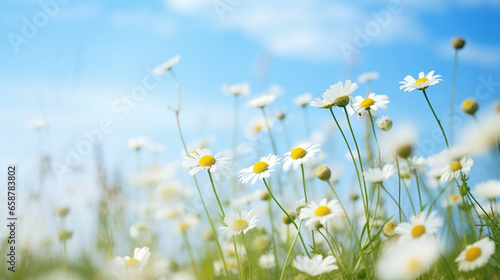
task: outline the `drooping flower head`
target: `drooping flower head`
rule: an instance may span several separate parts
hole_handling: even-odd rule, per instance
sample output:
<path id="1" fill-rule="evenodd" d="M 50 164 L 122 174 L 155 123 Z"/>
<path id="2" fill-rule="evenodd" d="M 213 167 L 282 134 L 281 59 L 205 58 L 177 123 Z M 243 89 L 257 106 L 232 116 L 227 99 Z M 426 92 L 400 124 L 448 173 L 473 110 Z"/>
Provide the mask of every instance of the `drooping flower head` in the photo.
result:
<path id="1" fill-rule="evenodd" d="M 227 85 L 225 84 L 221 87 L 221 91 L 229 95 L 238 96 L 247 96 L 250 92 L 250 84 L 248 83 L 242 83 L 240 84 Z"/>

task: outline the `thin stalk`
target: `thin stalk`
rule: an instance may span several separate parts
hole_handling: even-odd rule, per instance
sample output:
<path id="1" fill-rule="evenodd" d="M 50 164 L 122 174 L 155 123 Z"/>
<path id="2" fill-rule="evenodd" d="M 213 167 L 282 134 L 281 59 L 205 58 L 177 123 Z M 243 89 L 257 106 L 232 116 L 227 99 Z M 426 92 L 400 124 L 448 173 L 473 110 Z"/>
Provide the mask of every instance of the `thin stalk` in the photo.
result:
<path id="1" fill-rule="evenodd" d="M 338 259 L 342 261 L 343 265 L 340 265 L 340 261 L 339 264 L 339 268 L 344 278 L 347 276 L 344 269 L 346 268 L 342 266 L 345 265 L 345 261 L 343 259 L 340 255 L 341 255 L 340 250 L 337 245 L 337 250 L 339 253 Z M 335 257 L 335 251 L 333 247 L 327 237 L 319 230 L 318 231 L 320 234 L 324 239 L 327 243 L 329 247 L 332 252 L 332 253 Z"/>
<path id="2" fill-rule="evenodd" d="M 419 199 L 420 211 L 421 213 L 423 210 L 423 208 L 421 194 L 419 180 L 417 170 L 414 171 L 414 172 L 416 180 L 417 187 Z"/>
<path id="3" fill-rule="evenodd" d="M 218 203 L 223 216 L 224 217 L 225 217 L 225 213 L 224 211 L 218 195 L 216 190 L 215 187 L 212 177 L 211 172 L 208 170 L 207 170 L 211 184 L 212 187 Z"/>
<path id="4" fill-rule="evenodd" d="M 184 230 L 182 233 L 183 239 L 185 243 L 186 247 L 187 250 L 196 275 L 198 276 L 196 277 L 200 277 L 198 270 L 196 267 L 196 263 L 193 256 L 191 246 L 190 246 L 187 234 Z"/>
<path id="5" fill-rule="evenodd" d="M 399 221 L 401 224 L 402 220 L 402 216 L 401 201 L 401 173 L 399 164 L 399 160 L 397 155 L 394 155 L 397 167 L 398 173 L 398 197 L 399 215 Z"/>
<path id="6" fill-rule="evenodd" d="M 298 230 L 298 227 L 294 220 L 290 216 L 288 213 L 281 205 L 275 197 L 269 187 L 265 179 L 263 177 L 263 181 L 269 193 L 275 202 L 282 211 L 292 222 L 297 230 Z M 302 236 L 299 231 L 299 236 L 301 240 L 301 242 L 305 250 L 306 254 L 310 257 L 306 246 L 304 241 L 303 240 Z"/>
<path id="7" fill-rule="evenodd" d="M 244 235 L 245 234 L 241 233 L 241 238 L 243 245 L 245 248 L 247 254 L 248 262 L 249 275 L 249 279 L 252 279 L 252 271 L 251 266 L 250 251 L 249 251 L 245 241 Z"/>
<path id="8" fill-rule="evenodd" d="M 289 249 L 283 266 L 280 278 L 280 280 L 282 280 L 285 275 L 286 268 L 291 254 L 293 250 L 295 244 L 297 240 L 297 238 L 300 234 L 301 224 L 302 226 L 302 220 L 301 220 L 297 229 L 297 232 L 295 236 Z"/>
<path id="9" fill-rule="evenodd" d="M 306 187 L 305 181 L 304 168 L 303 164 L 301 164 L 301 168 L 302 178 L 303 188 L 305 200 L 306 204 L 308 201 Z"/>
<path id="10" fill-rule="evenodd" d="M 449 144 L 445 133 L 440 121 L 435 112 L 427 96 L 425 89 L 422 89 L 422 91 L 427 102 L 438 124 L 440 128 L 444 138 L 447 147 L 449 150 Z"/>
<path id="11" fill-rule="evenodd" d="M 272 232 L 273 247 L 273 251 L 276 262 L 275 271 L 276 269 L 276 276 L 278 272 L 277 260 L 278 262 L 277 245 L 276 240 L 275 238 L 277 234 L 277 232 L 273 222 L 274 220 L 271 204 L 271 200 L 268 200 L 268 209 L 270 217 L 270 221 Z"/>
<path id="12" fill-rule="evenodd" d="M 371 112 L 372 111 L 368 109 L 368 111 L 370 118 L 371 125 L 373 134 L 377 145 L 378 155 L 379 167 L 382 168 L 381 161 L 381 155 L 379 143 L 377 138 L 375 129 L 373 119 Z"/>
<path id="13" fill-rule="evenodd" d="M 305 125 L 306 137 L 307 138 L 311 136 L 311 130 L 310 125 L 309 116 L 307 108 L 307 105 L 302 107 L 303 108 L 304 120 Z"/>
<path id="14" fill-rule="evenodd" d="M 237 258 L 238 269 L 239 279 L 243 279 L 243 272 L 241 266 L 241 262 L 240 257 L 238 253 L 236 242 L 236 238 L 237 237 L 233 236 L 233 243 L 235 252 L 236 260 Z"/>
<path id="15" fill-rule="evenodd" d="M 274 154 L 277 155 L 278 155 L 278 152 L 277 147 L 275 143 L 274 139 L 272 135 L 271 128 L 269 121 L 265 112 L 265 110 L 263 106 L 262 108 L 261 108 L 265 123 L 266 123 L 267 129 L 272 146 Z"/>

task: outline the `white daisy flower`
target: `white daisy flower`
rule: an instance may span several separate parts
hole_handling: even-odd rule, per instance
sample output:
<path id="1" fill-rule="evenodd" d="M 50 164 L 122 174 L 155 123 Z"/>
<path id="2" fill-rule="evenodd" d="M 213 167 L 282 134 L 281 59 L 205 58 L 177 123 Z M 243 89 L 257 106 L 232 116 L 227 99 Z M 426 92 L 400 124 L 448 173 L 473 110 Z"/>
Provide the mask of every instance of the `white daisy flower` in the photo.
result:
<path id="1" fill-rule="evenodd" d="M 271 154 L 261 158 L 259 162 L 256 163 L 252 166 L 247 168 L 243 168 L 239 173 L 240 180 L 243 184 L 247 184 L 250 180 L 252 186 L 256 181 L 261 179 L 270 177 L 270 172 L 275 171 L 271 168 L 275 166 L 279 163 L 280 158 L 275 155 Z"/>
<path id="2" fill-rule="evenodd" d="M 456 178 L 459 178 L 461 174 L 469 174 L 473 165 L 473 160 L 470 158 L 466 157 L 462 157 L 461 159 L 453 161 L 449 164 L 445 165 L 442 169 L 442 175 L 440 180 L 443 182 L 448 182 Z"/>
<path id="3" fill-rule="evenodd" d="M 488 151 L 492 148 L 497 146 L 497 141 L 500 137 L 500 114 L 492 112 L 490 112 L 480 121 L 481 125 L 479 127 L 476 122 L 474 122 L 468 125 L 461 128 L 461 136 L 456 138 L 460 140 L 459 147 L 467 153 L 465 154 L 472 155 L 483 154 Z"/>
<path id="4" fill-rule="evenodd" d="M 277 95 L 273 94 L 263 94 L 253 99 L 246 103 L 247 108 L 248 107 L 257 108 L 263 108 L 268 105 L 272 103 L 277 97 Z"/>
<path id="5" fill-rule="evenodd" d="M 372 116 L 376 116 L 379 108 L 386 110 L 389 109 L 387 105 L 390 101 L 387 95 L 375 95 L 375 93 L 370 93 L 368 97 L 364 98 L 361 96 L 356 96 L 352 105 L 353 111 L 349 112 L 352 114 L 357 113 L 360 119 L 362 113 L 365 113 L 369 109 L 372 115 Z"/>
<path id="6" fill-rule="evenodd" d="M 275 256 L 272 254 L 268 254 L 266 255 L 262 255 L 259 259 L 259 264 L 263 269 L 267 269 L 275 267 L 276 263 L 275 260 Z"/>
<path id="7" fill-rule="evenodd" d="M 31 129 L 39 129 L 44 127 L 47 126 L 47 121 L 44 119 L 40 118 L 38 119 L 37 119 L 30 121 L 27 122 L 27 127 Z"/>
<path id="8" fill-rule="evenodd" d="M 226 258 L 225 260 L 228 271 L 233 274 L 238 274 L 238 264 L 236 258 Z M 213 264 L 214 268 L 214 272 L 216 276 L 221 276 L 225 275 L 225 272 L 224 263 L 221 259 L 216 261 L 215 260 Z M 197 278 L 192 278 L 195 279 Z"/>
<path id="9" fill-rule="evenodd" d="M 352 98 L 350 96 L 358 87 L 356 83 L 352 83 L 351 80 L 346 80 L 345 85 L 340 81 L 334 85 L 331 85 L 330 88 L 325 91 L 322 96 L 323 100 L 319 98 L 315 98 L 310 104 L 312 106 L 321 108 L 328 109 L 334 106 L 342 107 L 346 107 L 350 103 Z"/>
<path id="10" fill-rule="evenodd" d="M 132 258 L 128 256 L 122 257 L 116 257 L 113 261 L 114 266 L 116 270 L 115 273 L 120 279 L 131 279 L 139 274 L 146 264 L 151 254 L 148 247 L 144 247 L 142 248 L 135 248 L 133 257 Z"/>
<path id="11" fill-rule="evenodd" d="M 150 228 L 148 224 L 140 222 L 132 225 L 129 229 L 129 236 L 135 239 L 145 235 L 149 233 Z"/>
<path id="12" fill-rule="evenodd" d="M 342 212 L 342 208 L 337 200 L 332 200 L 328 202 L 326 198 L 320 201 L 319 205 L 313 201 L 312 201 L 300 210 L 299 217 L 300 220 L 307 220 L 306 224 L 309 228 L 314 229 L 319 225 L 326 226 L 327 222 L 331 221 L 337 217 L 341 216 Z"/>
<path id="13" fill-rule="evenodd" d="M 434 211 L 429 214 L 424 211 L 420 215 L 411 217 L 409 223 L 401 223 L 395 228 L 395 232 L 400 235 L 401 235 L 400 239 L 402 242 L 408 240 L 418 239 L 422 237 L 427 237 L 432 236 L 437 233 L 439 229 L 443 224 L 443 219 L 436 216 L 437 212 Z"/>
<path id="14" fill-rule="evenodd" d="M 451 194 L 453 195 L 449 195 L 442 203 L 442 205 L 445 209 L 447 207 L 451 207 L 464 204 L 463 203 L 463 199 L 461 195 L 457 194 Z"/>
<path id="15" fill-rule="evenodd" d="M 179 206 L 173 207 L 166 209 L 162 209 L 157 211 L 155 215 L 155 218 L 159 220 L 164 219 L 176 218 L 180 216 L 186 212 L 184 206 L 180 205 Z"/>
<path id="16" fill-rule="evenodd" d="M 360 83 L 366 83 L 370 82 L 379 78 L 379 73 L 375 71 L 371 72 L 367 72 L 363 73 L 358 76 L 357 81 Z"/>
<path id="17" fill-rule="evenodd" d="M 227 164 L 230 158 L 221 158 L 221 152 L 214 155 L 212 151 L 208 149 L 198 149 L 197 152 L 190 154 L 190 157 L 186 157 L 182 163 L 183 167 L 192 168 L 189 172 L 190 175 L 194 175 L 198 172 L 202 170 L 207 170 L 213 174 L 218 181 L 220 178 L 220 172 L 227 170 Z"/>
<path id="18" fill-rule="evenodd" d="M 284 154 L 285 158 L 283 164 L 283 169 L 286 173 L 290 168 L 293 164 L 293 169 L 296 170 L 302 164 L 310 160 L 316 153 L 320 151 L 319 146 L 321 146 L 317 144 L 312 146 L 311 143 L 304 143 L 295 148 L 290 152 Z"/>
<path id="19" fill-rule="evenodd" d="M 390 280 L 412 280 L 428 271 L 431 266 L 436 262 L 439 256 L 439 246 L 435 240 L 429 239 L 421 239 L 419 240 L 415 240 L 405 243 L 396 243 L 386 251 L 386 254 L 381 257 L 377 264 L 377 274 L 381 279 Z"/>
<path id="20" fill-rule="evenodd" d="M 393 175 L 395 171 L 396 170 L 394 166 L 390 164 L 386 164 L 382 169 L 378 168 L 370 168 L 363 173 L 364 176 L 366 181 L 374 183 L 381 183 L 383 182 Z"/>
<path id="21" fill-rule="evenodd" d="M 416 81 L 412 76 L 408 75 L 403 79 L 405 80 L 398 83 L 402 84 L 399 89 L 404 89 L 405 93 L 406 91 L 410 92 L 416 89 L 419 90 L 424 90 L 431 85 L 433 85 L 437 84 L 441 81 L 443 81 L 444 80 L 440 79 L 441 75 L 434 75 L 435 71 L 431 71 L 426 76 L 423 71 L 419 73 L 419 77 Z"/>
<path id="22" fill-rule="evenodd" d="M 425 158 L 416 156 L 413 156 L 407 159 L 407 160 L 411 170 L 416 171 L 421 174 L 424 173 L 427 169 L 427 161 Z"/>
<path id="23" fill-rule="evenodd" d="M 484 238 L 472 244 L 467 246 L 459 255 L 455 260 L 457 262 L 459 271 L 463 271 L 467 272 L 483 266 L 489 261 L 490 257 L 494 254 L 495 250 L 495 243 L 487 237 Z"/>
<path id="24" fill-rule="evenodd" d="M 295 98 L 294 101 L 295 105 L 300 106 L 298 107 L 303 107 L 307 106 L 310 101 L 311 101 L 312 97 L 310 93 L 306 93 L 301 95 L 300 95 Z"/>
<path id="25" fill-rule="evenodd" d="M 158 75 L 162 74 L 167 71 L 168 71 L 179 62 L 180 58 L 180 55 L 177 55 L 175 56 L 164 63 L 156 67 L 153 71 L 153 73 Z"/>
<path id="26" fill-rule="evenodd" d="M 177 220 L 175 228 L 174 228 L 176 233 L 184 233 L 188 231 L 190 229 L 196 226 L 199 222 L 199 218 L 197 215 L 193 214 L 189 214 L 182 217 L 181 217 Z"/>
<path id="27" fill-rule="evenodd" d="M 480 183 L 476 184 L 475 189 L 475 193 L 476 193 L 480 196 L 485 198 L 489 200 L 493 200 L 500 196 L 500 180 L 490 180 Z"/>
<path id="28" fill-rule="evenodd" d="M 250 84 L 248 83 L 242 83 L 240 84 L 227 85 L 225 84 L 221 87 L 221 91 L 229 95 L 238 96 L 247 96 L 250 92 Z"/>
<path id="29" fill-rule="evenodd" d="M 376 123 L 379 128 L 380 129 L 384 131 L 389 131 L 392 127 L 393 124 L 392 119 L 391 119 L 387 116 L 383 116 L 376 120 Z"/>
<path id="30" fill-rule="evenodd" d="M 222 230 L 230 237 L 240 234 L 240 233 L 245 234 L 251 229 L 256 228 L 258 220 L 255 215 L 252 214 L 252 210 L 248 211 L 245 210 L 240 213 L 236 213 L 230 214 L 225 217 L 224 222 L 227 226 L 218 228 Z"/>
<path id="31" fill-rule="evenodd" d="M 330 272 L 339 268 L 336 264 L 336 259 L 332 256 L 327 256 L 324 259 L 322 255 L 314 255 L 310 258 L 306 256 L 297 256 L 292 265 L 299 270 L 311 276 L 315 276 Z"/>
<path id="32" fill-rule="evenodd" d="M 127 147 L 132 150 L 139 150 L 143 148 L 143 147 L 147 145 L 148 141 L 145 137 L 141 136 L 142 137 L 134 138 L 130 139 L 127 143 Z"/>

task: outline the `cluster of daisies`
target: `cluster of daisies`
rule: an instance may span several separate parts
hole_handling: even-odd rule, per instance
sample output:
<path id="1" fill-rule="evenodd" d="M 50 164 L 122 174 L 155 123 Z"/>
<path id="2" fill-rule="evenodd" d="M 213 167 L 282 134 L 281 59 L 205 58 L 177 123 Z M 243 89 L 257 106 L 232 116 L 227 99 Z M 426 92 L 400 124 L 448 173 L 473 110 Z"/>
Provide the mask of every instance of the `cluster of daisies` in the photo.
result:
<path id="1" fill-rule="evenodd" d="M 325 160 L 323 152 L 324 144 L 309 139 L 298 146 L 287 145 L 290 149 L 280 157 L 273 134 L 274 121 L 286 126 L 284 112 L 270 119 L 265 110 L 283 93 L 280 87 L 272 86 L 259 96 L 246 103 L 247 107 L 260 109 L 263 117 L 252 123 L 253 134 L 267 134 L 272 152 L 261 152 L 252 165 L 238 169 L 236 162 L 237 151 L 233 151 L 233 157 L 226 157 L 203 146 L 186 153 L 182 165 L 194 179 L 211 228 L 203 234 L 204 239 L 215 243 L 217 251 L 212 254 L 212 267 L 215 276 L 230 279 L 238 275 L 239 279 L 289 279 L 290 274 L 299 280 L 320 275 L 345 279 L 411 279 L 437 277 L 451 279 L 475 275 L 470 273 L 488 267 L 496 267 L 491 260 L 495 259 L 498 218 L 500 207 L 496 200 L 500 195 L 500 180 L 489 180 L 478 183 L 472 190 L 468 182 L 474 162 L 472 157 L 499 145 L 500 113 L 498 108 L 489 120 L 480 123 L 475 114 L 478 109 L 477 101 L 466 99 L 461 106 L 463 112 L 474 117 L 476 123 L 466 130 L 473 132 L 451 145 L 427 95 L 428 88 L 442 82 L 441 75 L 420 72 L 417 78 L 406 76 L 399 87 L 406 92 L 417 90 L 422 92 L 441 130 L 446 146 L 441 152 L 423 158 L 417 154 L 417 136 L 412 128 L 393 129 L 393 121 L 387 116 L 377 116 L 379 109 L 388 110 L 389 97 L 368 91 L 366 96 L 351 96 L 358 88 L 358 84 L 350 80 L 340 81 L 326 89 L 321 98 L 314 98 L 308 93 L 295 97 L 294 103 L 303 110 L 306 119 L 308 106 L 329 110 L 334 122 L 346 145 L 348 158 L 355 168 L 354 185 L 359 185 L 359 190 L 351 191 L 349 202 L 343 202 L 337 194 L 339 177 L 334 174 L 336 170 L 320 163 Z M 204 279 L 189 237 L 201 217 L 186 210 L 181 206 L 157 212 L 156 218 L 174 218 L 183 237 L 193 270 L 192 278 Z M 117 257 L 114 262 L 114 276 L 123 279 L 133 279 L 145 271 L 150 254 L 148 247 L 136 249 L 133 257 Z M 359 148 L 350 120 L 354 115 L 360 120 L 366 120 L 370 140 L 375 139 L 377 150 L 372 158 L 365 157 L 368 152 Z M 222 85 L 221 91 L 236 98 L 250 95 L 250 84 Z M 171 197 L 184 193 L 180 184 L 159 187 L 159 192 Z M 167 72 L 179 61 L 177 57 L 156 68 L 156 74 Z M 142 236 L 148 225 L 138 224 L 129 231 L 132 237 Z M 378 78 L 377 72 L 360 75 L 357 82 L 368 83 Z M 257 184 L 266 189 L 241 197 L 239 190 L 253 187 Z M 199 182 L 207 182 L 214 199 L 207 200 L 206 194 L 200 191 Z M 319 195 L 313 180 L 316 176 L 329 190 Z M 128 143 L 131 149 L 138 150 L 145 145 L 145 140 L 140 138 Z M 207 204 L 217 202 L 219 220 L 207 209 Z M 299 197 L 294 209 L 290 210 L 290 194 L 294 190 Z M 285 228 L 278 228 L 277 220 L 272 214 L 280 210 Z M 248 206 L 257 198 L 263 201 L 264 209 Z M 233 192 L 227 191 L 225 178 L 233 178 Z M 346 131 L 337 121 L 344 116 L 350 129 Z M 443 262 L 443 275 L 435 275 L 439 263 Z M 444 256 L 453 255 L 454 265 L 450 265 Z M 226 200 L 230 192 L 232 196 L 231 203 Z M 265 227 L 268 218 L 271 229 Z"/>

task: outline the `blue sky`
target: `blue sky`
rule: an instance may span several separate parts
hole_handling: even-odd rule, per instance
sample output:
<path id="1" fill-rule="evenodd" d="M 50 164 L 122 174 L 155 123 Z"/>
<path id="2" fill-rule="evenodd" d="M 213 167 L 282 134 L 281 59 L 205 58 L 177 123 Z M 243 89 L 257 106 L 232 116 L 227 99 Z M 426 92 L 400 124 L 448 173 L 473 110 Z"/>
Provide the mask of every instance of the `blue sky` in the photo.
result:
<path id="1" fill-rule="evenodd" d="M 391 97 L 390 110 L 385 113 L 398 121 L 412 120 L 419 127 L 422 138 L 430 134 L 435 123 L 421 94 L 417 92 L 403 93 L 397 83 L 407 75 L 432 70 L 443 76 L 444 82 L 429 90 L 429 96 L 441 115 L 449 108 L 453 52 L 449 42 L 452 36 L 463 36 L 467 41 L 466 47 L 460 51 L 457 85 L 457 102 L 473 95 L 483 79 L 500 80 L 500 36 L 496 29 L 500 24 L 500 1 L 491 0 L 429 1 L 228 1 L 178 0 L 156 1 L 20 1 L 6 0 L 1 3 L 0 51 L 2 60 L 0 89 L 2 93 L 0 127 L 12 136 L 2 139 L 2 162 L 17 162 L 32 156 L 36 148 L 36 135 L 25 127 L 26 121 L 41 117 L 49 121 L 50 150 L 56 160 L 64 157 L 65 151 L 80 139 L 83 131 L 95 128 L 103 118 L 112 117 L 111 104 L 139 84 L 152 68 L 179 53 L 182 60 L 175 68 L 184 96 L 183 124 L 188 140 L 215 134 L 218 150 L 227 149 L 230 143 L 232 99 L 220 93 L 220 86 L 225 83 L 251 82 L 253 95 L 273 84 L 283 86 L 284 92 L 270 110 L 284 109 L 297 117 L 292 122 L 291 131 L 297 130 L 296 141 L 303 130 L 299 112 L 292 102 L 292 98 L 307 91 L 319 97 L 325 89 L 339 80 L 354 79 L 365 71 L 378 71 L 381 77 L 373 83 L 374 92 Z M 117 166 L 130 157 L 125 148 L 128 138 L 144 135 L 167 146 L 166 160 L 176 160 L 179 154 L 174 119 L 166 107 L 176 103 L 172 81 L 166 76 L 158 87 L 149 93 L 147 99 L 136 108 L 125 121 L 117 120 L 114 132 L 106 136 L 103 145 L 108 152 L 110 166 Z M 330 121 L 325 111 L 310 109 L 314 128 L 319 128 L 322 121 Z M 22 34 L 27 22 L 43 21 L 43 12 L 48 20 L 39 25 L 31 39 Z M 497 89 L 482 96 L 480 101 L 486 109 L 499 94 Z M 363 46 L 356 45 L 355 39 L 361 29 L 366 34 L 368 28 L 374 28 Z M 342 52 L 341 46 L 347 44 L 359 49 L 359 54 L 347 57 Z M 259 114 L 257 110 L 243 109 L 243 120 Z M 25 41 L 13 47 L 12 36 L 23 36 Z M 48 16 L 41 3 L 49 3 L 53 14 Z M 214 3 L 227 9 L 222 12 L 215 9 Z M 366 88 L 361 85 L 358 94 L 363 94 Z"/>

